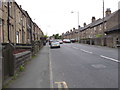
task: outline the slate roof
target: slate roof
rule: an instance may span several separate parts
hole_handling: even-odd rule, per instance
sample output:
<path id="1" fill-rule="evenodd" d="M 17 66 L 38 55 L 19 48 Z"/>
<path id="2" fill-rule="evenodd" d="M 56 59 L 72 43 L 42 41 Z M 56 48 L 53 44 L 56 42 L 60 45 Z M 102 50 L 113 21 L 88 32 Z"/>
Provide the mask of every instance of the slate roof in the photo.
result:
<path id="1" fill-rule="evenodd" d="M 106 35 L 107 34 L 115 32 L 119 32 L 120 34 L 120 24 L 116 26 L 115 26 L 108 31 L 105 31 Z"/>
<path id="2" fill-rule="evenodd" d="M 80 31 L 83 31 L 87 29 L 87 28 L 91 28 L 101 24 L 103 23 L 103 17 L 102 19 L 98 19 L 95 21 L 89 24 L 84 27 L 82 27 Z M 117 11 L 114 12 L 109 15 L 110 16 L 104 17 L 104 22 L 108 21 Z"/>

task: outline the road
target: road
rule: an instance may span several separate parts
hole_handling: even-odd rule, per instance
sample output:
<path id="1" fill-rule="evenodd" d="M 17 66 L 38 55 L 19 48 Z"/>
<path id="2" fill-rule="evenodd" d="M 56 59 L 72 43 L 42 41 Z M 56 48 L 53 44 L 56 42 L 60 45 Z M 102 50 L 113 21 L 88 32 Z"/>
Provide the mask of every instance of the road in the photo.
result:
<path id="1" fill-rule="evenodd" d="M 51 83 L 52 87 L 57 88 L 57 87 L 76 88 L 117 88 L 118 86 L 118 50 L 116 49 L 104 47 L 98 46 L 92 46 L 81 44 L 77 44 L 71 43 L 73 44 L 65 44 L 61 45 L 61 48 L 50 49 L 50 68 L 51 74 L 50 72 Z"/>
<path id="2" fill-rule="evenodd" d="M 117 88 L 118 86 L 118 63 L 119 63 L 117 59 L 118 57 L 118 50 L 116 49 L 98 46 L 85 45 L 83 44 L 71 43 L 69 44 L 63 44 L 62 43 L 61 48 L 56 48 L 50 49 L 48 44 L 38 53 L 37 57 L 30 61 L 25 68 L 24 72 L 21 73 L 17 79 L 12 82 L 11 83 L 8 87 L 9 88 L 50 88 L 48 87 L 55 88 L 101 88 Z"/>

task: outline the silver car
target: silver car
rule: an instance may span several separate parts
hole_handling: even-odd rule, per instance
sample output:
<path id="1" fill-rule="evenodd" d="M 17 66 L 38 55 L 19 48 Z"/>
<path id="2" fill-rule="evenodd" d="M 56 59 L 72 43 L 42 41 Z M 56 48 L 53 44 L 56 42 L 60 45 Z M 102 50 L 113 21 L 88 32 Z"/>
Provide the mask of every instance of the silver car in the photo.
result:
<path id="1" fill-rule="evenodd" d="M 54 48 L 55 47 L 60 48 L 60 44 L 59 41 L 52 41 L 50 47 L 50 48 Z"/>

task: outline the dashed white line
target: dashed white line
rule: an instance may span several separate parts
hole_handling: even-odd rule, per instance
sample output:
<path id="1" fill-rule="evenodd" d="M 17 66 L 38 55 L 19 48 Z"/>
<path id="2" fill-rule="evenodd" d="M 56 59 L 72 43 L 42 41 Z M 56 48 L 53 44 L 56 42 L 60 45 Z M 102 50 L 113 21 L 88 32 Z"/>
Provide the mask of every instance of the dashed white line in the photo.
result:
<path id="1" fill-rule="evenodd" d="M 109 57 L 103 56 L 105 55 L 100 55 L 100 57 L 111 60 L 111 61 L 120 62 L 120 61 Z"/>
<path id="2" fill-rule="evenodd" d="M 80 49 L 81 51 L 92 54 L 94 52 L 87 51 L 83 49 Z"/>
<path id="3" fill-rule="evenodd" d="M 74 47 L 72 48 L 77 49 L 78 49 L 80 48 Z"/>

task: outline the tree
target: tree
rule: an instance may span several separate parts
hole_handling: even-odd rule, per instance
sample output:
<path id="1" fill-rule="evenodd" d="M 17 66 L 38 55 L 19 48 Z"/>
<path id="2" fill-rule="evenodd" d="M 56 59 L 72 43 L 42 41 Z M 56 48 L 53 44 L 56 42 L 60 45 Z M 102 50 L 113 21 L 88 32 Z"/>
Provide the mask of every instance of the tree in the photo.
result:
<path id="1" fill-rule="evenodd" d="M 60 39 L 62 37 L 58 34 L 53 34 L 53 37 L 56 39 Z"/>

